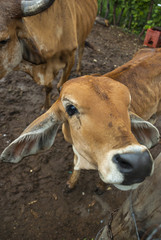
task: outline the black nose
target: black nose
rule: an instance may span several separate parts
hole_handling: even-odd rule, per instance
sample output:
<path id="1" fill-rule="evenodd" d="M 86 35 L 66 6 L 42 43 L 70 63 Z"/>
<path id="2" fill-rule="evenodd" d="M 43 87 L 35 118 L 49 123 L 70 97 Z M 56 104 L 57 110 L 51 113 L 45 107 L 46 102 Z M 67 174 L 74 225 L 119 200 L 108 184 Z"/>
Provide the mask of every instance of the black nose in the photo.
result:
<path id="1" fill-rule="evenodd" d="M 117 166 L 118 170 L 123 174 L 124 178 L 123 185 L 130 185 L 135 183 L 139 183 L 143 181 L 144 181 L 145 178 L 151 174 L 153 163 L 152 157 L 150 155 L 148 151 L 145 151 L 143 152 L 129 153 L 117 154 L 113 156 L 113 162 L 118 165 Z"/>

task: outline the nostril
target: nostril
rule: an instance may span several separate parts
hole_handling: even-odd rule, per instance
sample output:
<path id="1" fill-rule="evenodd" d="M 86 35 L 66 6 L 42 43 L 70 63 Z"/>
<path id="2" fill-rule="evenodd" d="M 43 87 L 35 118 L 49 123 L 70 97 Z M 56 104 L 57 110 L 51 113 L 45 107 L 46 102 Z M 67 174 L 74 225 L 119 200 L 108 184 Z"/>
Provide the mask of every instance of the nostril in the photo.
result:
<path id="1" fill-rule="evenodd" d="M 117 154 L 113 157 L 113 162 L 117 164 L 119 166 L 120 170 L 123 170 L 129 172 L 133 171 L 133 167 L 131 163 L 126 159 L 124 159 L 121 155 Z"/>
<path id="2" fill-rule="evenodd" d="M 120 153 L 113 156 L 112 160 L 116 165 L 119 172 L 123 174 L 124 178 L 123 184 L 126 185 L 134 184 L 135 183 L 139 183 L 143 181 L 147 176 L 150 176 L 152 170 L 153 164 L 152 158 L 148 151 L 138 151 L 136 152 L 132 152 Z"/>
<path id="3" fill-rule="evenodd" d="M 119 162 L 120 166 L 125 169 L 129 169 L 130 170 L 134 168 L 128 163 L 123 160 Z"/>

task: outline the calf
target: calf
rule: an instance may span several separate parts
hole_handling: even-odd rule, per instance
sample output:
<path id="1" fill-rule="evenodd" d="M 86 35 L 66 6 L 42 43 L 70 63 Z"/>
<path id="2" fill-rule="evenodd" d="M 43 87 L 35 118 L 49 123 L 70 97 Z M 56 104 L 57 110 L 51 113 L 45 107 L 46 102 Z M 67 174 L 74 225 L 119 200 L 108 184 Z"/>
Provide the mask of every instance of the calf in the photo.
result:
<path id="1" fill-rule="evenodd" d="M 70 80 L 64 84 L 58 99 L 47 112 L 38 118 L 27 127 L 25 131 L 2 152 L 1 156 L 1 160 L 5 162 L 11 162 L 16 163 L 26 156 L 38 153 L 42 150 L 48 149 L 53 145 L 58 127 L 63 124 L 62 128 L 65 140 L 73 145 L 74 157 L 74 170 L 72 175 L 68 182 L 68 187 L 73 188 L 79 177 L 80 169 L 94 169 L 99 171 L 100 178 L 106 183 L 110 183 L 121 189 L 126 190 L 132 189 L 138 186 L 146 177 L 151 175 L 153 171 L 153 160 L 148 149 L 156 144 L 159 139 L 159 132 L 151 123 L 144 120 L 135 114 L 130 106 L 131 97 L 128 88 L 124 85 L 110 78 L 106 77 L 86 76 Z"/>

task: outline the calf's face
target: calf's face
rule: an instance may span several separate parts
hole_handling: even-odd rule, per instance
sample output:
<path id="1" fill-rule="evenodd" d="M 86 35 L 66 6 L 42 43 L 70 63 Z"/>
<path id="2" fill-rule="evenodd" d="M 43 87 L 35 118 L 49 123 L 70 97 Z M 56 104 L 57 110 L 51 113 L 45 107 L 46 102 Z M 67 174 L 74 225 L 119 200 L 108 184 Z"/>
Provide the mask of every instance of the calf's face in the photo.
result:
<path id="1" fill-rule="evenodd" d="M 5 149 L 1 155 L 2 161 L 16 162 L 20 161 L 23 157 L 30 155 L 51 147 L 54 141 L 58 126 L 63 123 L 63 131 L 65 139 L 72 144 L 74 153 L 76 156 L 74 170 L 86 169 L 98 169 L 101 179 L 106 183 L 110 183 L 122 189 L 130 189 L 135 187 L 144 180 L 147 176 L 151 175 L 153 168 L 153 160 L 147 148 L 151 147 L 157 143 L 159 138 L 158 130 L 151 124 L 143 120 L 133 113 L 129 113 L 130 103 L 130 94 L 127 87 L 107 77 L 99 77 L 86 76 L 71 80 L 65 83 L 63 87 L 59 98 L 48 111 L 33 122 L 29 126 L 22 134 Z"/>

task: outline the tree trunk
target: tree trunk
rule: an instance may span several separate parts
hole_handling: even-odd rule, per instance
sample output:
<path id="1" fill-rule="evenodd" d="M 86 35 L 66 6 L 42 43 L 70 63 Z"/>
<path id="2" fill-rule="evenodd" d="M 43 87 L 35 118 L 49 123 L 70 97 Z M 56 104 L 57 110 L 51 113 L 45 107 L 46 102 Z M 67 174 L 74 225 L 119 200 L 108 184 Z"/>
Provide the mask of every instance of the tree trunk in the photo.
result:
<path id="1" fill-rule="evenodd" d="M 137 190 L 131 191 L 130 195 L 126 201 L 124 202 L 122 206 L 118 212 L 115 216 L 110 227 L 112 230 L 107 233 L 108 237 L 103 239 L 110 240 L 110 239 L 119 240 L 135 240 L 139 239 L 143 240 L 148 239 L 148 240 L 157 239 L 161 239 L 161 153 L 155 161 L 155 169 L 154 174 L 145 181 Z M 109 233 L 112 234 L 112 237 L 109 237 Z M 136 230 L 135 223 L 137 227 L 138 231 Z M 153 232 L 157 232 L 153 235 L 152 234 Z M 137 237 L 137 233 L 139 234 Z"/>
<path id="2" fill-rule="evenodd" d="M 114 1 L 113 12 L 113 25 L 116 25 L 116 11 L 118 0 L 116 0 Z"/>
<path id="3" fill-rule="evenodd" d="M 133 19 L 133 15 L 131 13 L 130 18 L 128 25 L 128 29 L 132 28 L 131 27 L 132 19 Z"/>
<path id="4" fill-rule="evenodd" d="M 119 25 L 121 18 L 125 8 L 122 8 L 118 18 L 117 21 L 117 25 Z"/>
<path id="5" fill-rule="evenodd" d="M 99 13 L 98 13 L 101 17 L 103 6 L 104 0 L 101 0 L 100 5 Z"/>
<path id="6" fill-rule="evenodd" d="M 153 6 L 154 2 L 154 0 L 151 0 L 149 8 L 149 11 L 147 17 L 146 24 L 147 22 L 147 21 L 151 19 Z M 139 38 L 141 38 L 145 31 L 144 26 L 143 28 L 140 34 L 139 33 Z"/>
<path id="7" fill-rule="evenodd" d="M 109 0 L 107 0 L 107 6 L 105 15 L 105 19 L 107 19 L 110 9 L 110 7 Z"/>
<path id="8" fill-rule="evenodd" d="M 147 21 L 151 19 L 153 6 L 154 2 L 154 0 L 151 0 L 149 10 L 147 17 Z"/>

